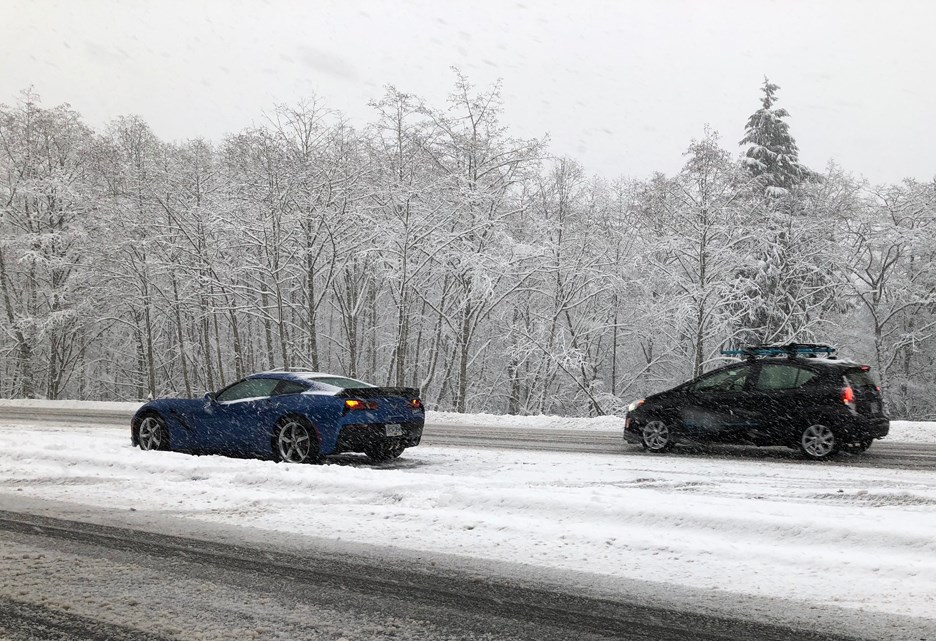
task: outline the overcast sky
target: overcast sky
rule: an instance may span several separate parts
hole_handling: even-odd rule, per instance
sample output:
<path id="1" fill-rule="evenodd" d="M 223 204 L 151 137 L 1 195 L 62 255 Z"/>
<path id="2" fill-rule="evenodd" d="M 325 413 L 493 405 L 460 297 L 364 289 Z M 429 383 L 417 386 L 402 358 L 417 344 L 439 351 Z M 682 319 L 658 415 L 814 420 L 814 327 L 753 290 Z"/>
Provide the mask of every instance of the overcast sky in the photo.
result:
<path id="1" fill-rule="evenodd" d="M 388 83 L 441 107 L 455 80 L 449 67 L 456 65 L 479 87 L 503 79 L 504 122 L 517 137 L 550 136 L 552 153 L 576 158 L 590 171 L 607 176 L 647 177 L 652 171 L 677 172 L 690 141 L 703 135 L 706 123 L 721 134 L 723 146 L 735 153 L 748 115 L 758 108 L 763 76 L 780 85 L 779 104 L 787 108 L 803 162 L 818 170 L 831 161 L 874 182 L 894 182 L 908 176 L 928 180 L 936 176 L 936 43 L 936 1 L 834 0 L 552 0 L 270 1 L 0 0 L 0 102 L 13 103 L 21 90 L 32 85 L 47 107 L 68 101 L 96 129 L 118 115 L 140 114 L 165 141 L 201 137 L 216 140 L 258 122 L 276 103 L 294 103 L 314 93 L 359 126 L 372 119 L 368 101 L 379 98 Z"/>

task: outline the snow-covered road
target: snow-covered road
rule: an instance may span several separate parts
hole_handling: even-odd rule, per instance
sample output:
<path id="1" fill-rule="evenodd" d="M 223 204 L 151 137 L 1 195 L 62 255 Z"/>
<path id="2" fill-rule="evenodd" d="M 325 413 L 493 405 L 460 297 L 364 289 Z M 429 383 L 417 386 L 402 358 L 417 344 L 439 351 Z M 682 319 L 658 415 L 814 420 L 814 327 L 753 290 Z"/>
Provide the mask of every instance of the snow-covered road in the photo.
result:
<path id="1" fill-rule="evenodd" d="M 718 592 L 791 599 L 802 602 L 936 619 L 936 476 L 929 472 L 849 467 L 833 463 L 804 465 L 762 460 L 575 454 L 432 447 L 413 448 L 392 464 L 377 466 L 351 455 L 324 466 L 281 465 L 270 462 L 140 451 L 130 446 L 127 430 L 108 427 L 64 428 L 7 425 L 0 428 L 0 508 L 5 493 L 121 509 L 162 513 L 185 518 L 416 550 L 420 550 L 674 584 Z"/>

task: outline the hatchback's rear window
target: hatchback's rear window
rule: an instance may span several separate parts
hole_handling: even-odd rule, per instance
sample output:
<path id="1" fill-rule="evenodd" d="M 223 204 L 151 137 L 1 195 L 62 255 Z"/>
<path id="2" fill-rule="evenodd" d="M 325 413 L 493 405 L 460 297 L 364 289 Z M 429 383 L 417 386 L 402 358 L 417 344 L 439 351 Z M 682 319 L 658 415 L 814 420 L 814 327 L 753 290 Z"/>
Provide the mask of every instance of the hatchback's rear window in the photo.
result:
<path id="1" fill-rule="evenodd" d="M 817 376 L 814 372 L 798 367 L 790 365 L 764 364 L 761 370 L 756 385 L 757 389 L 768 390 L 781 390 L 799 388 Z"/>
<path id="2" fill-rule="evenodd" d="M 858 369 L 848 370 L 845 372 L 845 376 L 849 383 L 851 385 L 855 387 L 876 387 L 877 384 L 869 372 Z"/>

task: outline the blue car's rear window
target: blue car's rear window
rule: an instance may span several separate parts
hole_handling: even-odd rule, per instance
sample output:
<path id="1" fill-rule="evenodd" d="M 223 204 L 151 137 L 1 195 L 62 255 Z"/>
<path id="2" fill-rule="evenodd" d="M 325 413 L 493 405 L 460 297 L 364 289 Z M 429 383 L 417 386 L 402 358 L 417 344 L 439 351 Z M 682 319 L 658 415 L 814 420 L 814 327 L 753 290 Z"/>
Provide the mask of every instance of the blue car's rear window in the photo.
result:
<path id="1" fill-rule="evenodd" d="M 343 389 L 369 388 L 374 386 L 363 382 L 352 379 L 341 377 L 317 377 L 311 380 L 315 383 L 319 383 Z"/>

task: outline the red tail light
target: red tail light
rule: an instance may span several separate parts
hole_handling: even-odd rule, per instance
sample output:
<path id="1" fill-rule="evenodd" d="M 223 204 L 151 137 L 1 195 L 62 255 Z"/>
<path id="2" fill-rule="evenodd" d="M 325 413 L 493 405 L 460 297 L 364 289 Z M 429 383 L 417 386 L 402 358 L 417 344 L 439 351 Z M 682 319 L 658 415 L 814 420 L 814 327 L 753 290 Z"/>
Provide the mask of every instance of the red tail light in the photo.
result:
<path id="1" fill-rule="evenodd" d="M 410 400 L 410 404 L 413 409 L 420 410 L 424 409 L 422 401 L 418 398 Z"/>
<path id="2" fill-rule="evenodd" d="M 347 399 L 344 403 L 344 408 L 345 412 L 363 410 L 377 410 L 377 403 L 373 401 L 363 401 L 355 399 Z"/>
<path id="3" fill-rule="evenodd" d="M 842 402 L 846 405 L 850 406 L 854 406 L 855 398 L 854 392 L 851 386 L 846 386 L 842 391 Z"/>

